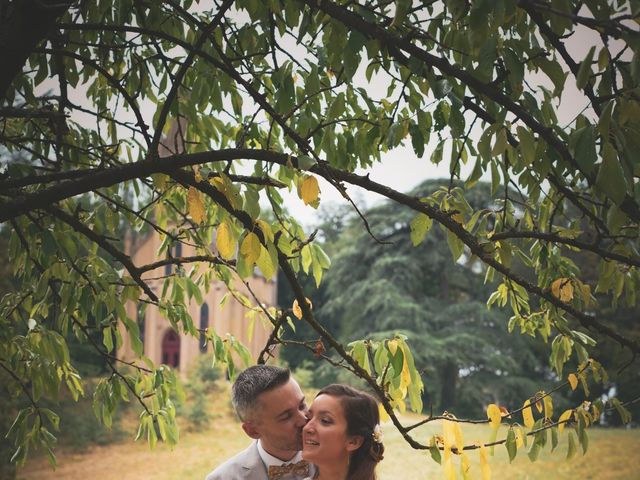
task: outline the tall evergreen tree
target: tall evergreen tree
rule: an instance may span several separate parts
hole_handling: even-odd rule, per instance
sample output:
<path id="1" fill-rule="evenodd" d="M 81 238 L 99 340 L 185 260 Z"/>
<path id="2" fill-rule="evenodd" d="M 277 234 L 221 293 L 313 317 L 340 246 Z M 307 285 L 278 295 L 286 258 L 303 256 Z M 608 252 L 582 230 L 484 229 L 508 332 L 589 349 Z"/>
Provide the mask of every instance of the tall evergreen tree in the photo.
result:
<path id="1" fill-rule="evenodd" d="M 362 229 L 359 218 L 353 219 L 337 240 L 326 246 L 334 251 L 334 267 L 327 273 L 326 286 L 319 304 L 318 317 L 327 325 L 334 327 L 338 336 L 345 342 L 364 337 L 384 337 L 397 330 L 407 335 L 425 382 L 425 404 L 439 411 L 452 410 L 465 415 L 480 415 L 487 403 L 494 402 L 513 406 L 536 390 L 548 372 L 538 348 L 530 337 L 507 333 L 508 315 L 496 308 L 489 310 L 485 301 L 496 285 L 484 283 L 485 271 L 473 256 L 464 255 L 459 262 L 452 264 L 446 234 L 438 228 L 428 234 L 424 242 L 415 248 L 410 239 L 411 222 L 414 216 L 390 202 L 364 213 L 373 235 Z M 473 209 L 492 208 L 490 185 L 482 185 L 475 189 L 477 195 L 470 199 Z M 438 179 L 420 185 L 411 195 L 424 198 L 434 193 L 443 182 Z"/>

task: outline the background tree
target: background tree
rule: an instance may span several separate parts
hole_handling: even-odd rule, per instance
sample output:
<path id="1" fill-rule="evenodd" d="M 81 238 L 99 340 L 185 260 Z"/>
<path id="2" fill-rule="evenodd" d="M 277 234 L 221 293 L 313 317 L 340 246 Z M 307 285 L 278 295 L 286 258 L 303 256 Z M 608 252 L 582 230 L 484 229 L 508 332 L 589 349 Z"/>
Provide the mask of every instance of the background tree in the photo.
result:
<path id="1" fill-rule="evenodd" d="M 407 336 L 413 349 L 417 368 L 425 373 L 425 405 L 431 405 L 434 411 L 453 411 L 465 417 L 481 416 L 488 402 L 515 407 L 533 390 L 545 383 L 545 363 L 529 337 L 508 333 L 504 327 L 509 317 L 497 309 L 487 310 L 486 300 L 497 285 L 485 285 L 483 267 L 473 258 L 462 259 L 452 265 L 445 232 L 436 228 L 417 249 L 411 242 L 412 213 L 391 202 L 386 204 L 366 212 L 371 230 L 380 243 L 361 229 L 359 219 L 352 221 L 350 227 L 343 231 L 333 258 L 334 266 L 327 274 L 325 291 L 318 312 L 325 324 L 337 326 L 336 336 L 346 343 L 360 338 L 385 337 L 400 329 Z M 474 209 L 491 208 L 490 184 L 478 185 L 468 200 Z M 440 180 L 429 180 L 409 194 L 420 198 L 431 195 L 444 183 Z"/>
<path id="2" fill-rule="evenodd" d="M 463 256 L 484 263 L 487 281 L 499 284 L 487 301 L 512 310 L 509 326 L 550 340 L 552 365 L 559 379 L 567 378 L 567 360 L 581 365 L 565 383 L 604 377 L 598 363 L 588 359 L 596 338 L 608 337 L 636 356 L 640 341 L 597 315 L 596 299 L 635 304 L 638 288 L 639 152 L 638 55 L 638 1 L 448 1 L 426 2 L 366 0 L 362 2 L 225 0 L 201 6 L 188 1 L 97 0 L 90 2 L 0 2 L 2 33 L 0 87 L 4 170 L 0 179 L 0 221 L 10 229 L 9 256 L 20 287 L 0 304 L 0 366 L 14 381 L 9 387 L 28 401 L 9 434 L 17 446 L 15 459 L 23 462 L 31 445 L 51 447 L 58 416 L 40 405 L 41 398 L 55 397 L 63 384 L 75 396 L 83 394 L 78 371 L 68 355 L 67 334 L 88 342 L 105 360 L 109 373 L 95 391 L 96 412 L 109 425 L 119 399 L 132 399 L 142 411 L 139 436 L 175 442 L 175 409 L 171 399 L 176 379 L 170 370 L 137 362 L 131 371 L 120 371 L 121 361 L 109 354 L 118 322 L 122 322 L 142 359 L 138 328 L 121 307 L 126 299 L 155 304 L 179 330 L 199 335 L 183 305 L 215 276 L 228 283 L 234 274 L 246 279 L 256 266 L 269 278 L 279 267 L 296 295 L 292 308 L 341 359 L 336 363 L 364 379 L 380 396 L 389 415 L 413 448 L 426 448 L 392 412 L 407 402 L 420 411 L 423 383 L 404 337 L 375 342 L 355 341 L 348 350 L 325 329 L 308 304 L 296 276 L 302 270 L 319 283 L 330 262 L 320 247 L 283 208 L 282 188 L 296 189 L 306 204 L 318 205 L 320 176 L 352 203 L 352 186 L 378 193 L 413 212 L 413 244 L 420 245 L 433 222 L 444 230 L 454 265 Z M 409 141 L 417 155 L 438 164 L 447 156 L 452 179 L 460 178 L 463 164 L 474 165 L 462 188 L 446 188 L 428 196 L 405 195 L 358 173 Z M 151 227 L 164 236 L 162 255 L 176 242 L 195 244 L 199 255 L 136 266 L 123 250 L 116 232 L 123 225 L 134 231 Z M 549 409 L 534 425 L 529 406 L 553 398 L 532 391 L 522 410 L 536 452 L 545 442 L 540 429 L 556 428 Z M 164 263 L 183 264 L 185 274 L 170 277 L 159 295 L 144 281 L 149 271 Z M 490 176 L 496 208 L 477 210 L 469 200 L 483 175 Z M 585 428 L 598 413 L 576 405 L 561 421 L 575 423 L 579 440 L 586 446 Z M 590 284 L 570 255 L 579 250 L 597 256 L 598 282 Z M 558 121 L 557 103 L 574 83 L 580 98 L 568 124 Z M 446 434 L 442 445 L 432 438 L 432 453 L 444 449 L 445 469 L 451 469 L 451 452 L 463 448 Z M 586 54 L 572 54 L 566 39 L 591 31 L 591 47 Z M 233 344 L 209 329 L 206 334 L 222 361 Z M 276 326 L 275 343 L 287 312 L 261 311 Z M 499 406 L 488 411 L 493 425 L 500 424 Z M 272 209 L 270 215 L 261 214 L 260 199 Z M 514 435 L 501 440 L 514 452 Z M 90 341 L 95 332 L 103 336 L 102 345 Z M 209 249 L 215 233 L 217 251 Z"/>

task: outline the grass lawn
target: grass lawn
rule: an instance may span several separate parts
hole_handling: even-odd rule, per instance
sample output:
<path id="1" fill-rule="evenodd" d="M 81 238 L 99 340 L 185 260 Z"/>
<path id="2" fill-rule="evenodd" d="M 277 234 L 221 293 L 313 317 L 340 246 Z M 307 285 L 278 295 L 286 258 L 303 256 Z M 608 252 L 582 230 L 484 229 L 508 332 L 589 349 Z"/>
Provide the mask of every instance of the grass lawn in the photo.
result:
<path id="1" fill-rule="evenodd" d="M 211 469 L 236 452 L 248 445 L 250 441 L 242 431 L 229 407 L 227 389 L 214 394 L 211 404 L 212 419 L 208 430 L 203 432 L 182 432 L 179 444 L 172 450 L 161 444 L 151 451 L 146 443 L 127 441 L 103 447 L 92 447 L 81 453 L 58 449 L 58 468 L 54 472 L 44 456 L 32 456 L 25 467 L 18 471 L 18 480 L 47 480 L 51 479 L 82 480 L 90 478 L 105 480 L 149 480 L 203 479 Z M 535 463 L 530 462 L 523 448 L 513 463 L 509 464 L 506 450 L 503 446 L 495 448 L 495 454 L 490 460 L 493 480 L 524 480 L 603 479 L 640 480 L 640 430 L 604 429 L 593 428 L 589 431 L 590 443 L 588 453 L 583 457 L 580 451 L 570 462 L 565 459 L 567 448 L 565 431 L 555 452 L 550 454 L 548 445 Z M 412 450 L 391 425 L 383 425 L 386 452 L 379 468 L 380 480 L 419 480 L 444 478 L 443 468 L 431 460 L 428 452 Z M 487 441 L 490 435 L 490 428 L 486 426 L 463 425 L 465 443 Z M 441 423 L 435 422 L 414 430 L 414 437 L 423 443 L 434 433 L 441 433 Z M 480 479 L 478 451 L 469 452 L 472 467 L 471 478 Z M 406 423 L 417 421 L 420 417 L 405 417 Z"/>

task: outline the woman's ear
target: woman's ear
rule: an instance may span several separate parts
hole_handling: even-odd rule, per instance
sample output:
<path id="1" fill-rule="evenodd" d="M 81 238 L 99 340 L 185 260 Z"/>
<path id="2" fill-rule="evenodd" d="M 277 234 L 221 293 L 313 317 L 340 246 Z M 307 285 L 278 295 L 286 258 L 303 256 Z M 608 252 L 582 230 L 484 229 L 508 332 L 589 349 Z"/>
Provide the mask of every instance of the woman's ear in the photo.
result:
<path id="1" fill-rule="evenodd" d="M 350 436 L 347 442 L 347 451 L 354 451 L 358 449 L 363 444 L 364 438 L 364 437 L 360 435 Z"/>

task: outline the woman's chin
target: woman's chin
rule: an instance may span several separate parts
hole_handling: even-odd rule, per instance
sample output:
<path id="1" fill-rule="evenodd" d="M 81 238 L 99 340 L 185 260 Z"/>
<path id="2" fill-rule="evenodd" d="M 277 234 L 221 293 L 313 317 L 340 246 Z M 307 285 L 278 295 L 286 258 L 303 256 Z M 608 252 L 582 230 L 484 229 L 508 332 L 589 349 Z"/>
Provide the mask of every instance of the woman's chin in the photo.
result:
<path id="1" fill-rule="evenodd" d="M 316 457 L 315 452 L 311 449 L 309 447 L 305 446 L 302 451 L 302 458 L 307 461 L 313 463 L 313 461 Z"/>

